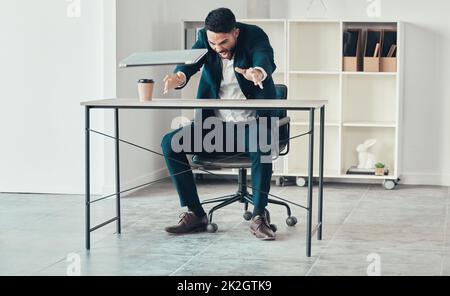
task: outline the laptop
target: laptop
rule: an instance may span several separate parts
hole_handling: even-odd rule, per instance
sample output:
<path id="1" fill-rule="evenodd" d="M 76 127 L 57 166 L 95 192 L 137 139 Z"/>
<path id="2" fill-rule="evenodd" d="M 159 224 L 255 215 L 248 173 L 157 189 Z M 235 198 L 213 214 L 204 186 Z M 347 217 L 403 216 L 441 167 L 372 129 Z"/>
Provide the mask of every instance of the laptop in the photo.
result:
<path id="1" fill-rule="evenodd" d="M 169 65 L 188 65 L 197 63 L 201 58 L 205 56 L 208 51 L 207 49 L 189 49 L 187 50 L 156 51 L 150 52 L 143 52 L 135 53 L 126 58 L 119 63 L 119 68 L 133 67 L 146 66 Z"/>

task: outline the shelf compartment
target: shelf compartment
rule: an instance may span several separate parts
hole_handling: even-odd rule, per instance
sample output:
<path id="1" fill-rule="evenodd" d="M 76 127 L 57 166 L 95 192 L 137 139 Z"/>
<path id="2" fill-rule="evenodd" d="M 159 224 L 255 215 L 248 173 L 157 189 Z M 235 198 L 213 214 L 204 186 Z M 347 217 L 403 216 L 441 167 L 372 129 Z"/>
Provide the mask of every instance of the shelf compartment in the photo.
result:
<path id="1" fill-rule="evenodd" d="M 343 77 L 343 122 L 370 122 L 383 123 L 389 125 L 396 121 L 397 115 L 396 99 L 397 95 L 397 81 L 396 76 L 381 76 L 377 75 L 371 76 L 363 76 L 351 75 Z"/>
<path id="2" fill-rule="evenodd" d="M 305 135 L 305 136 L 291 140 L 290 147 L 290 151 L 287 156 L 288 158 L 287 173 L 301 176 L 308 172 L 309 135 Z M 330 126 L 325 127 L 324 166 L 324 171 L 334 175 L 339 173 L 339 149 L 340 145 L 339 136 L 339 128 Z M 316 171 L 319 166 L 319 139 L 320 131 L 317 127 L 315 130 L 314 151 L 314 167 Z M 308 132 L 308 126 L 291 126 L 290 138 Z"/>
<path id="3" fill-rule="evenodd" d="M 275 84 L 286 84 L 285 79 L 285 73 L 281 72 L 276 72 L 272 74 L 272 78 L 273 78 Z"/>
<path id="4" fill-rule="evenodd" d="M 321 99 L 328 100 L 328 104 L 325 108 L 326 116 L 326 120 L 332 122 L 340 122 L 340 75 L 321 75 L 299 74 L 295 75 L 290 75 L 288 84 L 289 88 L 288 97 L 291 100 L 297 99 L 302 100 Z M 288 112 L 293 122 L 309 122 L 309 116 L 308 112 L 302 112 L 293 111 Z M 316 112 L 315 121 L 318 122 L 320 113 Z"/>
<path id="5" fill-rule="evenodd" d="M 373 146 L 368 149 L 368 152 L 375 155 L 375 161 L 384 163 L 389 170 L 389 175 L 394 175 L 395 171 L 395 153 L 396 149 L 395 145 L 396 141 L 396 128 L 376 127 L 344 127 L 342 130 L 342 174 L 348 176 L 355 176 L 345 174 L 349 168 L 353 166 L 358 166 L 359 161 L 358 158 L 358 153 L 356 149 L 358 145 L 363 143 L 369 139 L 376 139 L 377 141 Z M 376 176 L 368 176 L 372 178 Z"/>
<path id="6" fill-rule="evenodd" d="M 290 21 L 288 30 L 290 39 L 289 52 L 289 67 L 291 71 L 341 71 L 341 45 L 340 22 L 306 22 Z"/>

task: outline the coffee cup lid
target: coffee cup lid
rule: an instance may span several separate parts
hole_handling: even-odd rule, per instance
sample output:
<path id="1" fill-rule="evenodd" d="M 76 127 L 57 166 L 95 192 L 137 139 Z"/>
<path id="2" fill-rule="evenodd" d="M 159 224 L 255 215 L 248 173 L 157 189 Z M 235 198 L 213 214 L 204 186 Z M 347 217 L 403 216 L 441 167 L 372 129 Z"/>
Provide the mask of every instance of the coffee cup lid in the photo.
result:
<path id="1" fill-rule="evenodd" d="M 154 83 L 154 80 L 152 79 L 142 79 L 138 80 L 138 83 Z"/>

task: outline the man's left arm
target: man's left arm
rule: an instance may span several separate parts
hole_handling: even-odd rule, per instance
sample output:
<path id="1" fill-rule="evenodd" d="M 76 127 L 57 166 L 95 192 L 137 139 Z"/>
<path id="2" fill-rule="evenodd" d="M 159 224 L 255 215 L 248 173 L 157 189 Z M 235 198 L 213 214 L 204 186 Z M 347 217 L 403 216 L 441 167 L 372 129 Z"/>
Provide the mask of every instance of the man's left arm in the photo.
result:
<path id="1" fill-rule="evenodd" d="M 236 72 L 240 73 L 248 80 L 254 82 L 255 86 L 259 86 L 263 90 L 263 83 L 267 78 L 267 77 L 272 75 L 276 68 L 274 61 L 274 54 L 273 49 L 270 44 L 269 39 L 267 35 L 263 30 L 258 28 L 258 31 L 253 34 L 253 38 L 248 43 L 252 45 L 249 51 L 252 61 L 252 68 L 246 69 L 236 68 Z"/>
<path id="2" fill-rule="evenodd" d="M 269 76 L 273 74 L 276 68 L 274 61 L 274 52 L 272 47 L 270 44 L 267 34 L 262 30 L 260 28 L 258 33 L 254 35 L 252 42 L 251 54 L 252 58 L 253 68 L 257 69 L 262 70 L 264 76 L 264 80 Z"/>

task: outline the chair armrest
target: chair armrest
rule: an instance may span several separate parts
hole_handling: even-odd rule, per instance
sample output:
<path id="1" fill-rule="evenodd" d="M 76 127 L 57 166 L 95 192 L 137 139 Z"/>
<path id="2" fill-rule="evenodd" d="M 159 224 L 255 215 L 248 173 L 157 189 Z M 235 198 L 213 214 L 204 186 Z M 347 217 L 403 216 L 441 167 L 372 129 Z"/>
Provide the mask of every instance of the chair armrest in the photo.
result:
<path id="1" fill-rule="evenodd" d="M 290 117 L 287 116 L 285 117 L 280 120 L 279 119 L 278 127 L 282 127 L 290 123 L 291 120 Z"/>

